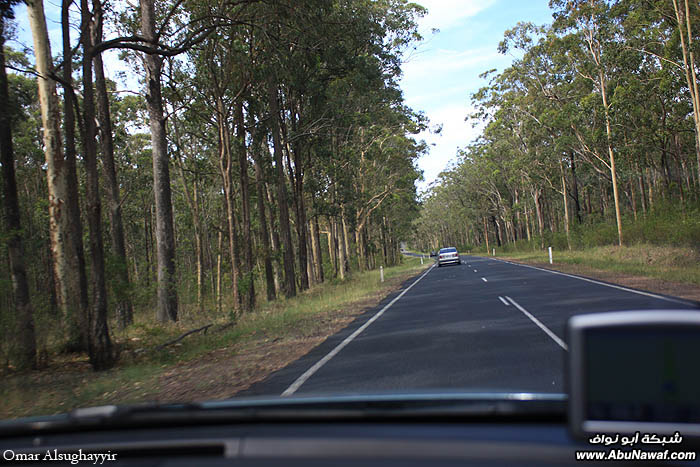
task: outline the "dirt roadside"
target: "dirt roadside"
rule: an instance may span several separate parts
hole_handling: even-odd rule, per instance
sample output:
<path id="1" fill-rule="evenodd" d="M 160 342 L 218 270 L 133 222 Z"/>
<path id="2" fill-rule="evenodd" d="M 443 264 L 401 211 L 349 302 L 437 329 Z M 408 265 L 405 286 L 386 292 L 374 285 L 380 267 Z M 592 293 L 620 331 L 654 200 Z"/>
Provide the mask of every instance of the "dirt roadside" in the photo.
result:
<path id="1" fill-rule="evenodd" d="M 282 337 L 265 335 L 255 336 L 246 339 L 239 344 L 214 350 L 194 359 L 170 368 L 159 376 L 156 384 L 152 385 L 152 390 L 142 390 L 137 399 L 164 402 L 213 400 L 228 398 L 258 382 L 263 380 L 272 373 L 300 358 L 321 343 L 347 326 L 360 315 L 377 306 L 384 298 L 400 289 L 402 284 L 416 275 L 414 271 L 388 280 L 385 288 L 362 300 L 353 302 L 341 308 L 309 317 L 298 323 L 293 331 Z M 133 399 L 134 394 L 114 394 L 117 400 Z"/>
<path id="2" fill-rule="evenodd" d="M 279 335 L 257 331 L 244 336 L 228 346 L 223 346 L 178 363 L 160 365 L 156 363 L 142 368 L 128 364 L 97 374 L 92 371 L 86 356 L 62 356 L 55 359 L 48 367 L 27 373 L 5 375 L 0 382 L 0 419 L 61 413 L 80 407 L 114 404 L 130 404 L 148 402 L 168 403 L 173 402 L 214 400 L 232 397 L 303 356 L 325 340 L 347 326 L 360 315 L 374 308 L 386 297 L 400 289 L 405 283 L 422 272 L 413 269 L 386 280 L 381 289 L 330 311 L 310 314 L 295 321 Z M 171 352 L 177 352 L 180 343 L 172 346 Z"/>
<path id="3" fill-rule="evenodd" d="M 555 262 L 551 266 L 549 263 L 533 261 L 525 261 L 508 257 L 502 257 L 501 259 L 515 263 L 524 264 L 546 269 L 583 276 L 588 278 L 595 279 L 645 291 L 682 298 L 688 300 L 700 302 L 700 286 L 692 284 L 671 281 L 598 269 L 583 265 L 559 263 Z"/>

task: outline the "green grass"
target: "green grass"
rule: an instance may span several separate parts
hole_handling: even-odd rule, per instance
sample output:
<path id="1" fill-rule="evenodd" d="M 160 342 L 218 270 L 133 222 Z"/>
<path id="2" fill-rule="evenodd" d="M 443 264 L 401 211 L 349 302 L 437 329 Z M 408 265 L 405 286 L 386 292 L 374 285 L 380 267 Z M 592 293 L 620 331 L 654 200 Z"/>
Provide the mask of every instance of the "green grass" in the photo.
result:
<path id="1" fill-rule="evenodd" d="M 555 265 L 574 265 L 600 270 L 653 278 L 689 284 L 700 285 L 700 203 L 689 203 L 685 205 L 658 203 L 654 210 L 645 214 L 639 213 L 636 220 L 630 213 L 623 217 L 623 230 L 624 246 L 618 247 L 617 227 L 614 219 L 591 218 L 582 224 L 572 224 L 569 242 L 564 232 L 545 232 L 543 238 L 536 236 L 530 241 L 524 240 L 498 247 L 492 243 L 487 253 L 485 246 L 478 248 L 463 248 L 475 254 L 492 254 L 491 248 L 496 248 L 496 256 L 507 257 L 527 262 L 548 263 L 547 247 L 552 246 Z M 570 241 L 571 250 L 567 249 Z"/>
<path id="2" fill-rule="evenodd" d="M 697 248 L 685 247 L 661 246 L 649 244 L 639 244 L 631 246 L 604 246 L 570 251 L 566 250 L 553 250 L 553 260 L 555 264 L 561 264 L 578 265 L 600 270 L 653 278 L 689 284 L 700 285 L 700 253 Z M 548 263 L 548 251 L 531 251 L 502 253 L 497 251 L 497 256 L 506 257 L 527 262 Z"/>
<path id="3" fill-rule="evenodd" d="M 654 210 L 644 214 L 639 212 L 636 220 L 629 212 L 622 216 L 623 241 L 626 246 L 649 245 L 664 247 L 684 247 L 697 248 L 700 244 L 700 203 L 696 202 L 683 205 L 672 203 L 658 203 Z M 615 218 L 603 218 L 591 214 L 582 224 L 572 222 L 570 230 L 570 240 L 568 241 L 562 225 L 556 233 L 545 229 L 542 239 L 534 233 L 530 241 L 520 239 L 516 242 L 498 246 L 494 243 L 493 232 L 490 236 L 489 255 L 493 247 L 500 253 L 521 253 L 538 250 L 542 244 L 544 247 L 551 246 L 555 250 L 567 250 L 569 242 L 573 250 L 582 250 L 618 244 L 618 236 Z M 460 245 L 460 251 L 469 251 L 475 253 L 486 253 L 486 246 Z"/>
<path id="4" fill-rule="evenodd" d="M 114 403 L 132 403 L 141 401 L 157 387 L 159 376 L 178 365 L 200 357 L 214 350 L 254 341 L 262 336 L 270 338 L 282 338 L 315 328 L 314 317 L 324 313 L 349 307 L 353 304 L 390 291 L 392 279 L 414 275 L 427 266 L 421 266 L 419 258 L 403 257 L 403 264 L 385 269 L 384 273 L 386 282 L 380 283 L 379 271 L 355 272 L 344 281 L 334 280 L 318 285 L 291 299 L 281 299 L 261 305 L 258 310 L 238 317 L 235 324 L 224 331 L 193 335 L 184 339 L 178 346 L 172 346 L 157 352 L 134 352 L 135 348 L 149 349 L 205 322 L 225 323 L 228 319 L 222 316 L 212 320 L 212 313 L 186 312 L 184 322 L 176 325 L 155 325 L 151 313 L 144 310 L 136 316 L 136 323 L 118 334 L 120 343 L 125 347 L 118 367 L 101 373 L 92 372 L 83 356 L 56 356 L 51 367 L 29 373 L 5 375 L 0 381 L 0 419 L 13 417 L 64 412 L 76 407 Z M 129 394 L 124 400 L 123 394 Z"/>

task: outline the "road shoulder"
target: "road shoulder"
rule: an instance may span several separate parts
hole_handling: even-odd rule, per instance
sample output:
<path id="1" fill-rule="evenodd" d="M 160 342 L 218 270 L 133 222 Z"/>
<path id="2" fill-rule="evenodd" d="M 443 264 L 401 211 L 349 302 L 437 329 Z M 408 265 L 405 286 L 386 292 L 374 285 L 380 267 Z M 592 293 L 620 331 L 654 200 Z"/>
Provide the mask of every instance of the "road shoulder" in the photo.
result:
<path id="1" fill-rule="evenodd" d="M 545 262 L 519 259 L 506 256 L 500 256 L 497 258 L 507 261 L 565 273 L 577 275 L 592 279 L 599 280 L 613 284 L 672 297 L 676 297 L 700 303 L 700 286 L 655 278 L 636 275 L 614 271 L 608 271 L 595 268 L 586 265 L 576 264 L 556 263 L 550 264 Z"/>

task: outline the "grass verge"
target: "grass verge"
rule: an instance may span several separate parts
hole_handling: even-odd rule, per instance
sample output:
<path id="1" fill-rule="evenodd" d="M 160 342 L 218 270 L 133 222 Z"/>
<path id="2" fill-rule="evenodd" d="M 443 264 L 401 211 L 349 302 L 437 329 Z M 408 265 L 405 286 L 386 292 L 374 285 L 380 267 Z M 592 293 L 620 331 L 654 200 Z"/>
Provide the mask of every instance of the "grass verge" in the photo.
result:
<path id="1" fill-rule="evenodd" d="M 55 358 L 47 368 L 27 373 L 6 374 L 0 381 L 0 419 L 64 412 L 79 407 L 117 403 L 123 404 L 150 401 L 166 402 L 204 400 L 230 397 L 300 357 L 330 336 L 349 324 L 354 318 L 379 302 L 390 293 L 398 289 L 402 283 L 429 265 L 420 265 L 420 258 L 404 257 L 401 265 L 385 269 L 385 283 L 379 282 L 379 271 L 356 273 L 344 281 L 333 281 L 319 285 L 291 299 L 282 299 L 265 304 L 257 311 L 239 317 L 234 325 L 221 331 L 194 335 L 157 353 L 149 349 L 182 333 L 185 325 L 195 327 L 209 317 L 197 320 L 191 312 L 186 322 L 166 327 L 153 326 L 142 320 L 118 337 L 124 350 L 118 367 L 104 372 L 93 372 L 84 356 L 63 355 Z"/>
<path id="2" fill-rule="evenodd" d="M 697 248 L 676 246 L 661 246 L 649 244 L 639 244 L 630 246 L 601 246 L 577 250 L 554 250 L 553 255 L 553 265 L 549 264 L 547 251 L 510 252 L 497 255 L 498 257 L 570 273 L 579 274 L 646 290 L 680 297 L 692 300 L 700 300 L 700 252 Z"/>

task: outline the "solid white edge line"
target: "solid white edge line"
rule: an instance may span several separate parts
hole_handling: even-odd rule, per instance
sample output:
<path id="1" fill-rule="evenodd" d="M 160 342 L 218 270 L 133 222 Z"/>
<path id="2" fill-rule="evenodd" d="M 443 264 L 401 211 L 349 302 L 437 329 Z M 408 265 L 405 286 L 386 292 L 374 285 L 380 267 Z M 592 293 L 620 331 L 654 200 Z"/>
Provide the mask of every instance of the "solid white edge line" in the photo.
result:
<path id="1" fill-rule="evenodd" d="M 691 306 L 696 305 L 689 301 L 667 297 L 651 293 L 616 285 L 598 281 L 579 276 L 569 274 L 561 272 L 537 267 L 494 258 L 490 258 L 490 259 L 513 265 L 515 265 L 560 275 L 581 280 L 592 283 L 617 289 L 645 296 L 667 301 Z"/>
<path id="2" fill-rule="evenodd" d="M 510 303 L 505 300 L 502 296 L 500 296 L 498 297 L 500 301 L 504 303 L 505 306 L 510 306 Z"/>
<path id="3" fill-rule="evenodd" d="M 566 343 L 561 339 L 545 325 L 542 323 L 535 317 L 516 302 L 510 297 L 506 296 L 505 298 L 509 301 L 539 327 L 551 338 L 561 347 L 568 352 L 568 347 Z"/>
<path id="4" fill-rule="evenodd" d="M 484 277 L 482 277 L 482 280 L 485 282 L 487 282 L 487 279 Z"/>
<path id="5" fill-rule="evenodd" d="M 409 286 L 405 289 L 396 297 L 359 328 L 346 338 L 325 356 L 294 381 L 280 396 L 289 396 L 293 394 L 315 373 L 336 355 L 346 346 L 375 321 L 388 309 L 431 271 L 435 266 L 433 265 Z"/>

